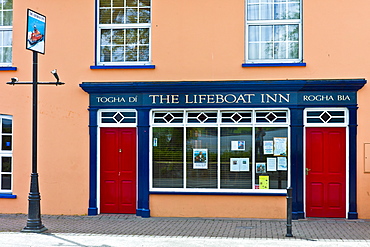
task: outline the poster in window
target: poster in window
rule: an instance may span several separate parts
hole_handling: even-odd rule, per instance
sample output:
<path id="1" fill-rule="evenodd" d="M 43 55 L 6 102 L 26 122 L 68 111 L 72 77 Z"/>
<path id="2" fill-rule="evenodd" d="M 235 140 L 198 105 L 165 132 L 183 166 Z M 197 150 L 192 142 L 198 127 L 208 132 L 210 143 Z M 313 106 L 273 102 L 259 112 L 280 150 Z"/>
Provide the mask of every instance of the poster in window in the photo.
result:
<path id="1" fill-rule="evenodd" d="M 285 157 L 277 157 L 278 165 L 278 170 L 285 170 L 286 172 L 287 168 L 287 158 Z"/>
<path id="2" fill-rule="evenodd" d="M 206 149 L 193 149 L 193 169 L 208 169 L 208 150 Z"/>
<path id="3" fill-rule="evenodd" d="M 230 171 L 233 172 L 249 171 L 249 158 L 230 158 Z"/>
<path id="4" fill-rule="evenodd" d="M 46 22 L 46 18 L 45 16 L 38 13 L 29 9 L 28 8 L 27 15 L 27 21 L 26 42 L 26 49 L 27 49 L 43 54 L 45 53 L 45 40 Z"/>
<path id="5" fill-rule="evenodd" d="M 269 189 L 269 176 L 259 176 L 259 189 Z"/>
<path id="6" fill-rule="evenodd" d="M 240 171 L 249 171 L 249 158 L 240 158 Z"/>
<path id="7" fill-rule="evenodd" d="M 287 156 L 287 138 L 285 137 L 274 137 L 274 156 Z"/>
<path id="8" fill-rule="evenodd" d="M 266 163 L 262 162 L 258 163 L 256 163 L 256 173 L 266 173 Z"/>
<path id="9" fill-rule="evenodd" d="M 236 151 L 244 151 L 245 149 L 245 141 L 231 141 L 231 150 Z"/>
<path id="10" fill-rule="evenodd" d="M 271 154 L 273 154 L 273 141 L 264 141 L 263 143 L 264 147 L 263 145 L 264 154 L 266 155 Z"/>
<path id="11" fill-rule="evenodd" d="M 267 158 L 267 171 L 277 171 L 277 169 L 276 158 Z"/>

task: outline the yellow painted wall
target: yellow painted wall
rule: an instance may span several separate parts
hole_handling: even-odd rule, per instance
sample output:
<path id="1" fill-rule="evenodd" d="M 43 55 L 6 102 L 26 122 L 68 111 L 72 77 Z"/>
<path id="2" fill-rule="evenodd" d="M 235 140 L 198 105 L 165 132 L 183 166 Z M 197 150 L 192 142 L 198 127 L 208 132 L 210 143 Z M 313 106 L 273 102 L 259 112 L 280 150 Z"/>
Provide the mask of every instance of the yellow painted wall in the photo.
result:
<path id="1" fill-rule="evenodd" d="M 56 68 L 65 86 L 39 86 L 39 168 L 42 214 L 87 214 L 89 186 L 88 179 L 89 169 L 88 96 L 78 85 L 83 82 L 176 81 L 189 80 L 193 81 L 242 80 L 311 79 L 370 78 L 369 34 L 370 18 L 368 18 L 369 1 L 319 0 L 303 0 L 303 46 L 305 67 L 241 68 L 244 58 L 244 0 L 152 0 L 152 59 L 155 69 L 91 70 L 89 66 L 95 63 L 95 8 L 93 0 L 65 1 L 36 0 L 30 1 L 14 0 L 13 63 L 18 71 L 0 71 L 0 113 L 14 115 L 14 171 L 14 192 L 18 199 L 0 199 L 0 209 L 2 213 L 26 213 L 31 167 L 31 113 L 32 92 L 30 86 L 11 86 L 4 84 L 15 76 L 24 81 L 32 81 L 32 52 L 25 49 L 26 15 L 28 8 L 47 16 L 46 55 L 39 55 L 39 81 L 54 81 L 50 71 Z M 283 218 L 284 197 L 224 197 L 176 196 L 174 201 L 172 196 L 151 195 L 152 216 L 171 215 L 191 200 L 194 216 L 201 215 L 207 207 L 207 216 L 227 216 L 228 208 L 231 204 L 235 211 L 234 217 L 255 217 L 259 215 L 271 218 Z M 369 85 L 358 92 L 359 109 L 358 114 L 358 212 L 360 218 L 370 218 L 370 173 L 365 174 L 363 169 L 364 161 L 363 143 L 370 142 L 370 135 L 368 128 L 370 107 L 367 101 L 370 95 Z M 272 215 L 249 213 L 269 204 Z M 219 205 L 217 211 L 211 209 L 212 203 L 205 202 L 206 198 Z M 192 216 L 189 212 L 184 209 L 182 214 Z M 243 212 L 245 204 L 251 209 Z M 160 209 L 169 202 L 167 209 Z"/>

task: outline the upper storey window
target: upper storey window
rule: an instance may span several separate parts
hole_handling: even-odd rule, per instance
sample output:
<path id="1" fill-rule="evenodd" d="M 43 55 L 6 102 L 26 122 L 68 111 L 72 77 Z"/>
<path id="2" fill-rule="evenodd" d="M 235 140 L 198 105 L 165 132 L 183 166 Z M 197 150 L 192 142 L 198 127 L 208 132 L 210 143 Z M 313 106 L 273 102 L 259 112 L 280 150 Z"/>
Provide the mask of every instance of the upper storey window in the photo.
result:
<path id="1" fill-rule="evenodd" d="M 301 62 L 302 58 L 302 29 L 301 20 L 302 16 L 301 11 L 301 0 L 246 0 L 246 38 L 247 42 L 246 47 L 246 63 L 262 63 Z"/>
<path id="2" fill-rule="evenodd" d="M 97 64 L 102 65 L 137 65 L 150 64 L 150 40 L 151 18 L 151 0 L 99 0 L 98 15 L 98 29 Z"/>

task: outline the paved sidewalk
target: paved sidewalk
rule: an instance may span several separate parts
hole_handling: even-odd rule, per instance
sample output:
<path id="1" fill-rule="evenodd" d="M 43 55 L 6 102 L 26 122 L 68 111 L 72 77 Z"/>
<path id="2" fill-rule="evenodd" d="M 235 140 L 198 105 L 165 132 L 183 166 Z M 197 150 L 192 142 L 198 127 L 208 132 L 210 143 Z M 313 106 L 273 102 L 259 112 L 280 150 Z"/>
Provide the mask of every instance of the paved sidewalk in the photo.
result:
<path id="1" fill-rule="evenodd" d="M 318 241 L 322 243 L 329 242 L 338 244 L 339 242 L 351 244 L 356 243 L 362 245 L 370 246 L 370 220 L 320 219 L 314 219 L 293 221 L 293 237 L 285 237 L 286 231 L 286 220 L 245 219 L 223 218 L 143 218 L 132 215 L 119 215 L 105 214 L 96 216 L 60 216 L 42 215 L 42 222 L 49 230 L 43 234 L 35 234 L 41 237 L 60 236 L 59 234 L 86 236 L 110 236 L 116 238 L 120 237 L 145 239 L 152 238 L 157 239 L 165 238 L 166 240 L 180 238 L 193 239 L 227 239 L 234 241 L 244 240 L 266 241 L 277 240 L 285 247 L 287 242 L 296 243 L 300 242 L 313 243 Z M 19 214 L 0 214 L 0 238 L 7 236 L 18 233 L 26 224 L 27 220 L 27 215 Z M 68 246 L 86 246 L 84 245 L 65 245 Z M 19 235 L 28 236 L 25 232 Z M 170 245 L 154 245 L 157 246 L 172 246 Z M 196 246 L 209 246 L 201 244 Z"/>

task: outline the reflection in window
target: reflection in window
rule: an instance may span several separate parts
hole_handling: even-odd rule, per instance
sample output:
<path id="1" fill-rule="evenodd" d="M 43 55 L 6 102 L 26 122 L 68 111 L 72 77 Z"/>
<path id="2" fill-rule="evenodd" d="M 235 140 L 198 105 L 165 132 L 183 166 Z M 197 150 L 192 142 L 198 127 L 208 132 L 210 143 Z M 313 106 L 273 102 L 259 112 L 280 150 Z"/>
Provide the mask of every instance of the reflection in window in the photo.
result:
<path id="1" fill-rule="evenodd" d="M 183 188 L 183 128 L 153 128 L 153 144 L 152 142 L 153 150 L 153 188 Z"/>

